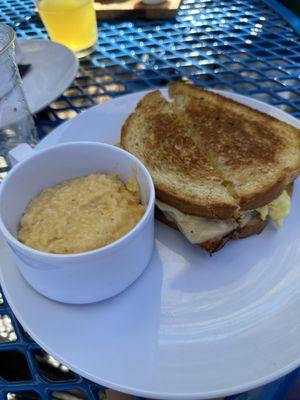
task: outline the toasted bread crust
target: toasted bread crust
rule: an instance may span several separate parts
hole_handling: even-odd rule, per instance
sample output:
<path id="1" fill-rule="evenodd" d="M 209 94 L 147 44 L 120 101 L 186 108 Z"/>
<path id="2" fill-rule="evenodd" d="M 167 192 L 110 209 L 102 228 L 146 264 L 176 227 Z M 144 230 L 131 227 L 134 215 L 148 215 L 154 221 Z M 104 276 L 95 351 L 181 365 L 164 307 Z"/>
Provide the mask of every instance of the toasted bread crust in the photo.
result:
<path id="1" fill-rule="evenodd" d="M 234 240 L 246 238 L 256 234 L 260 234 L 267 224 L 269 219 L 263 221 L 258 217 L 254 217 L 249 223 L 242 228 L 238 228 L 227 234 L 223 236 L 220 236 L 196 245 L 210 254 L 214 253 L 224 247 L 224 246 L 229 240 L 234 239 Z M 167 219 L 161 210 L 159 210 L 156 206 L 155 211 L 155 218 L 172 228 L 178 230 L 177 224 Z"/>
<path id="2" fill-rule="evenodd" d="M 156 190 L 157 198 L 175 207 L 181 211 L 192 215 L 223 219 L 229 218 L 236 214 L 238 206 L 235 200 L 229 195 L 220 178 L 208 161 L 204 153 L 198 147 L 186 132 L 182 124 L 176 118 L 169 103 L 161 96 L 159 91 L 154 91 L 145 96 L 138 104 L 135 111 L 128 118 L 122 128 L 121 135 L 121 144 L 123 148 L 137 156 L 145 164 L 152 176 Z M 138 130 L 147 126 L 147 131 L 143 137 L 140 133 L 136 140 L 132 139 Z M 167 174 L 175 176 L 176 188 L 170 180 Z M 134 146 L 140 141 L 141 143 L 142 153 Z M 189 185 L 196 188 L 195 193 L 187 191 Z M 165 175 L 165 179 L 160 178 Z"/>
<path id="3" fill-rule="evenodd" d="M 193 130 L 195 136 L 199 135 L 218 164 L 218 168 L 223 172 L 224 180 L 231 181 L 231 185 L 238 199 L 241 210 L 250 210 L 266 205 L 280 195 L 286 185 L 293 181 L 300 174 L 300 130 L 259 111 L 250 108 L 233 100 L 198 87 L 177 82 L 168 85 L 170 97 L 175 99 L 177 113 L 181 115 Z M 293 152 L 293 162 L 285 161 L 285 165 L 279 166 L 278 154 L 285 150 L 287 145 Z M 209 116 L 209 111 L 205 109 L 206 105 L 201 105 L 204 99 L 210 107 L 210 101 L 214 104 L 211 109 L 214 113 Z M 243 184 L 248 184 L 247 179 L 254 181 L 251 190 L 244 190 Z M 180 95 L 185 102 L 181 110 L 177 109 Z M 285 140 L 280 131 L 285 131 L 289 134 L 289 138 Z M 236 185 L 239 177 L 236 171 L 241 171 L 240 184 Z M 229 111 L 228 116 L 224 110 L 237 110 L 236 114 Z M 259 185 L 255 181 L 260 175 L 262 179 Z M 279 169 L 271 176 L 270 172 L 275 168 Z M 217 134 L 210 130 L 211 125 L 216 130 Z M 239 120 L 243 115 L 248 117 Z M 250 172 L 245 175 L 248 167 Z M 201 121 L 205 123 L 201 127 Z M 210 126 L 209 121 L 213 121 Z M 199 104 L 195 103 L 199 100 Z"/>
<path id="4" fill-rule="evenodd" d="M 241 210 L 252 210 L 263 206 L 268 204 L 278 197 L 284 190 L 288 190 L 287 191 L 291 197 L 293 186 L 294 181 L 300 173 L 300 169 L 289 172 L 286 172 L 286 175 L 277 182 L 275 182 L 273 186 L 265 188 L 265 192 L 257 193 L 251 197 L 247 198 L 245 197 L 241 199 Z"/>
<path id="5" fill-rule="evenodd" d="M 225 204 L 219 203 L 218 205 L 215 201 L 211 206 L 209 205 L 203 206 L 199 204 L 195 206 L 195 204 L 191 202 L 184 198 L 181 198 L 179 194 L 175 196 L 171 194 L 163 188 L 156 188 L 156 197 L 163 202 L 172 206 L 176 208 L 180 211 L 187 214 L 202 217 L 221 219 L 228 219 L 235 215 L 237 211 L 236 207 Z"/>
<path id="6" fill-rule="evenodd" d="M 247 113 L 249 110 L 253 111 L 262 118 L 265 122 L 270 124 L 275 123 L 284 127 L 290 127 L 292 126 L 268 114 L 263 113 L 263 112 L 245 105 L 215 92 L 213 92 L 202 87 L 192 85 L 181 82 L 172 82 L 167 85 L 171 98 L 174 98 L 178 89 L 182 89 L 186 90 L 188 94 L 192 96 L 196 94 L 201 93 L 205 96 L 206 95 L 212 95 L 217 98 L 224 104 L 226 104 L 230 107 L 234 107 L 238 106 L 242 110 Z M 259 154 L 259 158 L 263 155 Z M 297 130 L 297 128 L 293 128 Z"/>
<path id="7" fill-rule="evenodd" d="M 240 204 L 241 210 L 245 211 L 250 210 L 256 209 L 265 205 L 271 202 L 279 196 L 283 191 L 286 186 L 290 181 L 286 178 L 287 182 L 283 180 L 274 183 L 274 185 L 270 187 L 266 187 L 264 192 L 256 193 L 251 196 L 247 197 L 243 196 L 240 200 Z"/>
<path id="8" fill-rule="evenodd" d="M 266 130 L 262 138 L 258 135 L 258 141 L 251 142 L 244 131 L 241 145 L 248 143 L 247 148 L 251 153 L 248 161 L 247 154 L 242 147 L 235 147 L 235 141 L 230 141 L 225 145 L 220 141 L 214 139 L 214 145 L 220 147 L 221 154 L 235 154 L 232 160 L 228 156 L 226 161 L 234 174 L 238 168 L 241 172 L 240 185 L 249 184 L 250 190 L 238 194 L 235 185 L 235 178 L 230 182 L 230 177 L 222 175 L 221 167 L 215 165 L 209 157 L 210 149 L 203 150 L 202 144 L 197 142 L 187 129 L 184 123 L 178 116 L 175 105 L 171 106 L 160 94 L 157 90 L 146 95 L 138 104 L 135 111 L 130 115 L 123 126 L 121 134 L 121 144 L 124 149 L 136 155 L 147 167 L 153 178 L 156 189 L 157 198 L 185 213 L 209 218 L 226 219 L 238 216 L 239 212 L 259 208 L 269 203 L 280 195 L 286 185 L 293 181 L 300 173 L 300 133 L 296 135 L 297 129 L 290 126 L 270 116 L 212 92 L 181 83 L 173 83 L 168 86 L 171 97 L 175 98 L 179 92 L 193 99 L 199 96 L 211 96 L 225 108 L 236 108 L 241 112 L 248 113 L 251 120 L 259 119 L 264 125 L 273 124 L 290 130 L 290 137 L 298 137 L 294 144 L 299 153 L 299 162 L 291 164 L 280 169 L 273 175 L 273 165 L 277 168 L 278 164 L 274 158 L 277 150 L 284 146 L 284 140 L 280 137 L 273 139 L 271 133 Z M 190 181 L 194 186 L 199 184 L 199 193 L 206 189 L 209 195 L 197 197 L 185 191 Z M 136 153 L 132 143 L 132 136 L 137 132 L 137 141 L 141 140 L 140 146 L 144 152 L 142 156 Z M 221 121 L 223 130 L 227 131 L 230 118 L 217 116 Z M 228 197 L 216 196 L 214 191 L 222 186 Z M 146 132 L 142 138 L 138 131 L 146 126 Z M 250 164 L 250 174 L 243 176 L 243 170 L 248 168 Z M 213 121 L 212 128 L 218 128 L 219 124 Z M 256 184 L 257 177 L 262 177 L 260 185 Z M 234 138 L 239 138 L 239 133 L 237 129 Z M 242 118 L 241 125 L 248 122 Z M 160 176 L 167 172 L 163 180 Z M 257 129 L 263 129 L 259 123 Z M 241 161 L 237 161 L 241 152 Z M 182 176 L 176 175 L 179 170 Z M 218 106 L 214 112 L 218 113 Z M 259 170 L 260 165 L 264 173 Z M 269 171 L 272 178 L 268 178 Z M 212 120 L 212 115 L 207 119 Z M 142 120 L 137 124 L 138 119 Z"/>
<path id="9" fill-rule="evenodd" d="M 262 231 L 266 226 L 268 222 L 268 218 L 267 217 L 264 221 L 258 216 L 256 217 L 255 217 L 247 224 L 242 228 L 236 229 L 232 234 L 230 238 L 235 240 L 239 239 L 246 238 L 255 234 L 260 234 Z"/>

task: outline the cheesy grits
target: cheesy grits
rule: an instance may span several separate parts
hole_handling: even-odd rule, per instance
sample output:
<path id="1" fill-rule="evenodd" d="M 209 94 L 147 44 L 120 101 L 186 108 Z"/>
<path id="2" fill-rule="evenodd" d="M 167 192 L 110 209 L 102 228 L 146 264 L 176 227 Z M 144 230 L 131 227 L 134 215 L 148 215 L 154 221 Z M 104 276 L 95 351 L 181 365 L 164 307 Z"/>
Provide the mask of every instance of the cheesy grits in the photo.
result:
<path id="1" fill-rule="evenodd" d="M 139 221 L 145 213 L 145 207 L 141 204 L 140 189 L 136 179 L 133 175 L 126 184 L 120 180 L 115 173 L 93 174 L 65 181 L 52 187 L 45 189 L 30 202 L 21 218 L 18 235 L 18 240 L 30 247 L 45 252 L 59 254 L 68 254 L 85 252 L 103 247 L 119 239 L 131 230 Z"/>

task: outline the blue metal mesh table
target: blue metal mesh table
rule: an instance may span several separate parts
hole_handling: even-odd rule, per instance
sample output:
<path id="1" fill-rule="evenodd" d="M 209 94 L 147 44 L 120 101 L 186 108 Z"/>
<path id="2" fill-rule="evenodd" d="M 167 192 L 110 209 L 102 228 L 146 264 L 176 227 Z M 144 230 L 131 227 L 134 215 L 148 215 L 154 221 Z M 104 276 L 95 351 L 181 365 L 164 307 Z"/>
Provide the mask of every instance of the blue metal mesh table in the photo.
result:
<path id="1" fill-rule="evenodd" d="M 161 86 L 171 81 L 180 79 L 215 89 L 223 89 L 249 95 L 269 103 L 300 118 L 300 44 L 297 32 L 298 21 L 293 27 L 282 16 L 282 8 L 277 12 L 267 4 L 277 1 L 247 0 L 184 0 L 175 21 L 121 21 L 99 22 L 99 45 L 91 56 L 82 60 L 77 78 L 68 90 L 45 110 L 35 116 L 41 139 L 59 124 L 94 104 L 100 104 L 120 95 Z M 11 311 L 0 290 L 0 400 L 28 400 L 103 399 L 104 388 L 90 382 L 73 373 L 39 348 L 21 328 Z M 46 37 L 46 32 L 38 17 L 34 16 L 26 22 L 26 17 L 32 14 L 33 4 L 31 0 L 0 0 L 0 21 L 17 26 L 17 36 L 28 39 Z M 295 383 L 300 372 L 296 371 L 271 384 L 245 394 L 230 397 L 230 400 L 269 400 L 300 399 L 300 390 Z M 4 176 L 7 170 L 3 167 L 0 171 L 0 181 Z M 294 388 L 295 393 L 289 395 L 289 391 Z"/>

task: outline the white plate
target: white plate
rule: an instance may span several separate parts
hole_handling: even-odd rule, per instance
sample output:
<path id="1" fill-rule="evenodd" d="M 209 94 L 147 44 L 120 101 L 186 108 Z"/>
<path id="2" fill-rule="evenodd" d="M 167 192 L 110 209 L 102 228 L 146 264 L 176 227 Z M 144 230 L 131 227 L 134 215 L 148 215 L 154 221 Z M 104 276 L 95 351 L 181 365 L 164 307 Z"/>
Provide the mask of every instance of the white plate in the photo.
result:
<path id="1" fill-rule="evenodd" d="M 300 229 L 299 218 L 300 186 L 296 183 L 292 212 L 281 231 L 276 231 L 270 224 L 261 235 L 238 241 L 231 241 L 224 249 L 210 257 L 186 241 L 181 234 L 160 223 L 156 224 L 156 247 L 151 264 L 140 278 L 125 292 L 110 300 L 91 305 L 81 306 L 64 305 L 44 298 L 29 287 L 19 274 L 6 246 L 2 244 L 0 263 L 2 286 L 11 307 L 24 328 L 46 351 L 78 373 L 91 380 L 118 390 L 150 398 L 167 399 L 206 399 L 244 391 L 271 381 L 287 373 L 300 365 Z M 121 126 L 138 101 L 146 93 L 137 93 L 94 107 L 61 126 L 45 138 L 37 147 L 43 149 L 56 143 L 76 140 L 90 140 L 114 143 L 118 141 Z M 252 99 L 232 94 L 227 95 L 300 127 L 299 122 L 281 111 Z"/>
<path id="2" fill-rule="evenodd" d="M 62 45 L 48 40 L 36 39 L 30 40 L 18 40 L 18 44 L 21 52 L 19 62 L 23 64 L 31 64 L 31 68 L 23 78 L 23 86 L 25 94 L 30 110 L 33 114 L 38 112 L 47 106 L 62 94 L 70 85 L 76 76 L 78 68 L 78 60 L 72 51 Z"/>

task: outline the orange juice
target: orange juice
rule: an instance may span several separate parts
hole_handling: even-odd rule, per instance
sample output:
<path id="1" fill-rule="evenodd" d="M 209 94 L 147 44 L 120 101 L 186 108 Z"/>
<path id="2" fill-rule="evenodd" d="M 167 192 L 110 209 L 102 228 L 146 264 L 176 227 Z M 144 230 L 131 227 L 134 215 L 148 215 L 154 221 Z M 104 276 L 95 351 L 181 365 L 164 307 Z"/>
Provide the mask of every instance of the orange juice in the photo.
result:
<path id="1" fill-rule="evenodd" d="M 42 0 L 38 2 L 39 12 L 45 26 L 52 40 L 65 45 L 74 51 L 77 52 L 90 48 L 97 42 L 97 27 L 96 16 L 93 4 L 93 0 Z"/>

